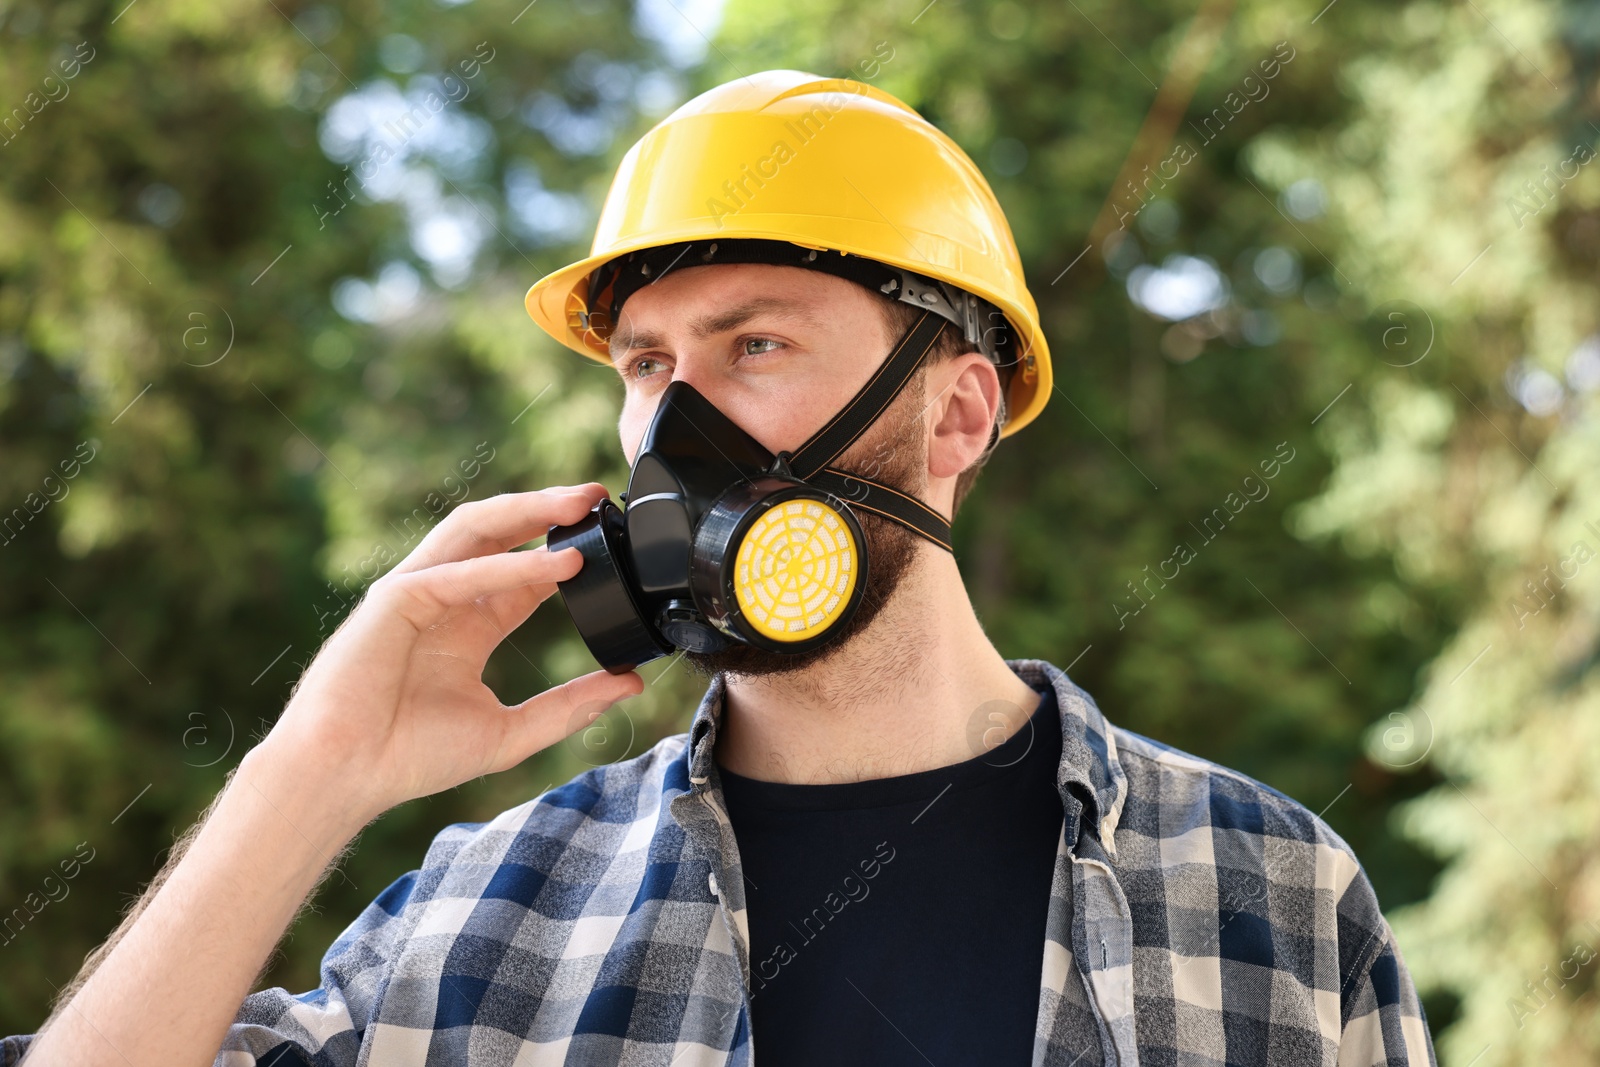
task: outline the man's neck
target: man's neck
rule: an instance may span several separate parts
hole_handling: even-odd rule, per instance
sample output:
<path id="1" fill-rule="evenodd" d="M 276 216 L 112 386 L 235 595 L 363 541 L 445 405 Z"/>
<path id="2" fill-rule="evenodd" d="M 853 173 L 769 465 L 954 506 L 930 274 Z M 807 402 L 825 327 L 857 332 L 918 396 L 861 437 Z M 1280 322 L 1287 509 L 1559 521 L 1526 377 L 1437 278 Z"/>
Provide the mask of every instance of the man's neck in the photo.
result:
<path id="1" fill-rule="evenodd" d="M 980 755 L 1020 727 L 1037 707 L 1040 696 L 1010 669 L 984 633 L 970 603 L 955 562 L 947 553 L 924 553 L 871 625 L 829 658 L 801 671 L 768 677 L 727 676 L 716 750 L 717 763 L 735 773 L 760 780 L 804 784 L 842 783 L 895 776 L 952 765 Z"/>

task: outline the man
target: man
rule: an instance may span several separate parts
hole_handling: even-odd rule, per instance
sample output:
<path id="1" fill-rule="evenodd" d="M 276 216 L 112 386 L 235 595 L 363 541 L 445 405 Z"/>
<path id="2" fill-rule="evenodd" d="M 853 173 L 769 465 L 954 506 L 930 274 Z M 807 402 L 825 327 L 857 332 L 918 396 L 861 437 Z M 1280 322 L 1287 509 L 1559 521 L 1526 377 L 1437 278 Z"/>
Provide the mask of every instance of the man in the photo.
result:
<path id="1" fill-rule="evenodd" d="M 478 678 L 490 650 L 556 589 L 597 562 L 580 550 L 509 552 L 553 528 L 581 525 L 605 493 L 597 484 L 463 504 L 367 596 L 314 660 L 273 732 L 247 756 L 196 832 L 78 981 L 37 1040 L 29 1064 L 206 1062 L 356 1064 L 750 1064 L 837 1063 L 1434 1063 L 1425 1018 L 1369 881 L 1346 844 L 1301 805 L 1249 778 L 1115 727 L 1055 665 L 1003 659 L 983 634 L 942 531 L 992 447 L 1038 413 L 1049 393 L 1049 359 L 1008 227 L 983 177 L 951 141 L 890 95 L 856 84 L 773 70 L 708 91 L 661 122 L 623 160 L 589 258 L 536 283 L 527 300 L 535 321 L 575 350 L 613 364 L 625 384 L 620 436 L 632 464 L 671 407 L 692 390 L 789 470 L 831 426 L 855 425 L 843 454 L 823 457 L 853 490 L 813 500 L 859 522 L 867 558 L 860 601 L 848 618 L 816 613 L 822 641 L 754 640 L 730 614 L 681 647 L 712 681 L 688 731 L 481 823 L 446 828 L 414 871 L 384 891 L 328 950 L 317 991 L 250 990 L 264 961 L 319 877 L 360 828 L 390 806 L 520 762 L 643 686 L 622 660 L 510 709 Z M 639 643 L 716 614 L 700 601 L 632 622 Z"/>

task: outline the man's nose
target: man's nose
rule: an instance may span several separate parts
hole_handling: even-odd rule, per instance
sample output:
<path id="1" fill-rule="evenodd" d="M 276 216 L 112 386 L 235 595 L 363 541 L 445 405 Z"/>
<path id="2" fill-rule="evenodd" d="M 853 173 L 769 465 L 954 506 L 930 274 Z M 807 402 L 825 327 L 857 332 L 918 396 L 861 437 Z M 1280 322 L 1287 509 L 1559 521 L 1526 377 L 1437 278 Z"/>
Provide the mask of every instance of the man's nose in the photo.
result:
<path id="1" fill-rule="evenodd" d="M 682 351 L 674 358 L 670 382 L 683 381 L 692 386 L 695 390 L 715 403 L 718 386 L 714 380 L 714 373 L 709 355 L 696 351 Z"/>
<path id="2" fill-rule="evenodd" d="M 719 359 L 718 352 L 680 351 L 673 360 L 669 376 L 666 370 L 661 371 L 663 379 L 652 391 L 651 418 L 659 406 L 659 399 L 667 384 L 681 383 L 690 386 L 703 398 L 735 421 L 740 421 L 736 411 L 730 409 L 730 403 L 736 407 L 732 379 Z"/>
<path id="3" fill-rule="evenodd" d="M 658 387 L 652 389 L 647 399 L 641 398 L 637 424 L 640 440 L 634 443 L 634 448 L 626 453 L 631 463 L 635 458 L 644 434 L 660 410 L 660 399 L 667 385 L 683 381 L 737 424 L 742 422 L 727 406 L 727 382 L 720 378 L 708 358 L 696 354 L 680 352 L 674 356 L 670 377 L 665 370 L 661 372 L 663 378 Z"/>

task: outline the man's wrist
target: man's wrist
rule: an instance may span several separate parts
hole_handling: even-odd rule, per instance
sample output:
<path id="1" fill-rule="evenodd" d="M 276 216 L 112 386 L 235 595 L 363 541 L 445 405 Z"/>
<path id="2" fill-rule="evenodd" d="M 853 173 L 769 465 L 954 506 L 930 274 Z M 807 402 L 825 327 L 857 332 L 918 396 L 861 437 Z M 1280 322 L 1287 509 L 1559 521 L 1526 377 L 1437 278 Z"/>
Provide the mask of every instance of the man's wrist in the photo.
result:
<path id="1" fill-rule="evenodd" d="M 250 794 L 244 799 L 272 810 L 307 844 L 330 860 L 372 820 L 382 814 L 381 806 L 360 793 L 358 778 L 337 769 L 314 765 L 269 736 L 245 755 L 228 789 Z"/>

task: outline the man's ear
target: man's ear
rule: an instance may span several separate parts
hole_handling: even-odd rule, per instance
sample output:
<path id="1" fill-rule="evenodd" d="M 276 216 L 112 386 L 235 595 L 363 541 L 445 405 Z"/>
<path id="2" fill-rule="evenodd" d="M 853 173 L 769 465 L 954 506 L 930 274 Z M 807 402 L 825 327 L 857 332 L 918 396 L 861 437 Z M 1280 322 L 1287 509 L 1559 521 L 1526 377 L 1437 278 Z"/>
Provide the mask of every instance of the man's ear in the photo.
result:
<path id="1" fill-rule="evenodd" d="M 975 463 L 988 447 L 1000 403 L 1000 386 L 997 369 L 982 353 L 972 351 L 953 359 L 941 362 L 930 369 L 927 379 L 929 426 L 928 460 L 930 477 L 945 478 L 954 477 Z"/>

